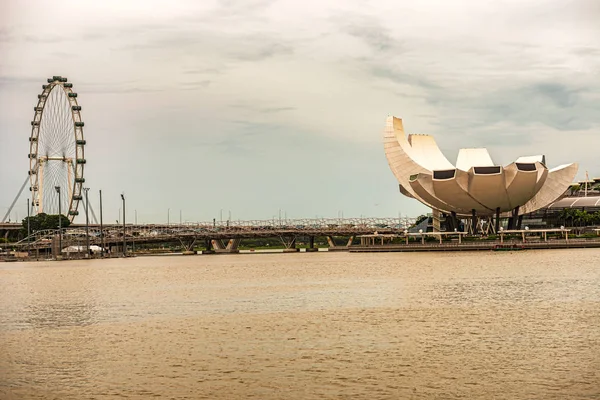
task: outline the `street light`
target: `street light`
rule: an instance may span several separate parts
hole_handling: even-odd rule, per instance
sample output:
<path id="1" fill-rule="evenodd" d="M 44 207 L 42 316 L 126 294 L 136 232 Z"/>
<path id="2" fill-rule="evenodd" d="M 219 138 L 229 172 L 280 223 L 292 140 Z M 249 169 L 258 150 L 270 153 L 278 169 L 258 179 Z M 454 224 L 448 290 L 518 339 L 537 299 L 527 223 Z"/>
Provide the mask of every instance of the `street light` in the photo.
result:
<path id="1" fill-rule="evenodd" d="M 30 245 L 30 206 L 29 199 L 27 199 L 27 243 L 28 255 L 29 257 Z"/>
<path id="2" fill-rule="evenodd" d="M 122 192 L 121 197 L 123 204 L 123 249 L 123 256 L 126 257 L 126 244 L 125 227 L 126 221 L 125 214 L 126 216 L 125 209 L 125 198 L 123 193 Z"/>
<path id="3" fill-rule="evenodd" d="M 135 239 L 134 234 L 132 229 L 132 253 L 134 256 L 135 252 Z M 134 210 L 134 224 L 136 228 L 134 229 L 138 229 L 138 233 L 139 231 L 139 229 L 137 227 L 137 210 Z"/>
<path id="4" fill-rule="evenodd" d="M 86 258 L 88 258 L 90 254 L 89 232 L 89 220 L 88 207 L 89 209 L 88 200 L 88 194 L 89 188 L 83 188 L 85 195 L 86 200 L 85 203 L 86 223 Z"/>
<path id="5" fill-rule="evenodd" d="M 170 223 L 170 208 L 168 208 L 167 223 L 167 227 Z"/>
<path id="6" fill-rule="evenodd" d="M 103 222 L 103 218 L 102 199 L 102 192 L 103 191 L 99 190 L 100 208 L 100 226 L 101 246 L 101 253 L 102 259 L 104 256 L 104 249 L 105 245 L 104 241 Z"/>
<path id="7" fill-rule="evenodd" d="M 61 190 L 60 186 L 55 186 L 55 189 L 58 194 L 59 215 L 59 255 L 62 255 L 62 221 L 61 200 Z"/>

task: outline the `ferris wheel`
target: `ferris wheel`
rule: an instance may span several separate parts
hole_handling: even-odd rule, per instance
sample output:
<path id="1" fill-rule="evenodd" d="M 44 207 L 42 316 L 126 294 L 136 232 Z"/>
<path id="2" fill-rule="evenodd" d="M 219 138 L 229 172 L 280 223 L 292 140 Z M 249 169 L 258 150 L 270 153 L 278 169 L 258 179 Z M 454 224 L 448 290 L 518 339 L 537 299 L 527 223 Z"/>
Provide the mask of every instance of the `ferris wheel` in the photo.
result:
<path id="1" fill-rule="evenodd" d="M 86 142 L 83 135 L 84 123 L 81 118 L 81 108 L 77 100 L 77 93 L 73 91 L 73 84 L 68 82 L 66 77 L 54 76 L 47 80 L 47 84 L 42 85 L 43 92 L 38 95 L 38 102 L 34 108 L 35 114 L 31 123 L 32 127 L 30 139 L 29 166 L 29 178 L 33 213 L 66 214 L 71 221 L 78 215 L 78 205 L 82 199 L 82 187 L 85 180 L 83 175 L 86 162 L 84 151 Z"/>

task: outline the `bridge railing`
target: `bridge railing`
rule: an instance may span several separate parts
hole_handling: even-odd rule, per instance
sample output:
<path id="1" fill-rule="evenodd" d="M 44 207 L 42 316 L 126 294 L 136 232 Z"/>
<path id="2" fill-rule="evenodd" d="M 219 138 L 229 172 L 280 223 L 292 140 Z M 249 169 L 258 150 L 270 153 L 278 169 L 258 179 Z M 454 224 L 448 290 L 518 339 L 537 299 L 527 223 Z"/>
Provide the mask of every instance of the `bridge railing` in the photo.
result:
<path id="1" fill-rule="evenodd" d="M 264 220 L 233 220 L 194 222 L 188 222 L 181 224 L 160 224 L 155 223 L 151 224 L 140 224 L 135 226 L 144 227 L 159 227 L 163 228 L 168 227 L 172 229 L 195 228 L 220 228 L 235 227 L 244 229 L 270 227 L 275 228 L 294 228 L 298 229 L 313 228 L 347 227 L 388 228 L 406 228 L 414 224 L 416 218 L 371 218 L 327 218 L 305 219 L 280 219 L 276 218 Z M 105 225 L 115 227 L 123 225 Z"/>
<path id="2" fill-rule="evenodd" d="M 278 218 L 259 220 L 221 220 L 193 222 L 188 222 L 180 224 L 174 223 L 167 224 L 159 223 L 135 224 L 138 227 L 169 227 L 174 229 L 188 227 L 200 228 L 219 227 L 258 228 L 263 227 L 294 227 L 300 229 L 307 227 L 316 228 L 322 228 L 336 226 L 361 227 L 369 227 L 376 228 L 380 227 L 403 228 L 413 225 L 417 218 L 404 217 L 400 218 L 378 217 L 351 217 L 349 218 L 302 218 L 298 219 Z M 0 229 L 20 229 L 22 224 L 0 224 Z M 77 228 L 81 229 L 85 228 L 85 224 L 72 224 L 70 228 Z M 105 228 L 122 227 L 122 224 L 105 224 Z M 130 226 L 135 225 L 128 222 L 125 226 Z M 97 224 L 90 224 L 91 227 L 97 227 Z"/>

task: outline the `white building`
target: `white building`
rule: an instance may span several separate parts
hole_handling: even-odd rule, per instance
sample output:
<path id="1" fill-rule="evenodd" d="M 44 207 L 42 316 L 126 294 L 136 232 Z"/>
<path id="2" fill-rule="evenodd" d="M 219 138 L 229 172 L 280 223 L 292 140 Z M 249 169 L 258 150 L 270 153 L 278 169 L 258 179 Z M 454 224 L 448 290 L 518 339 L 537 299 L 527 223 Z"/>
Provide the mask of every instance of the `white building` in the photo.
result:
<path id="1" fill-rule="evenodd" d="M 442 212 L 451 215 L 455 221 L 457 216 L 484 217 L 496 217 L 496 226 L 500 217 L 518 217 L 547 206 L 555 201 L 565 193 L 577 173 L 578 167 L 576 163 L 562 165 L 552 169 L 547 169 L 544 155 L 521 157 L 511 164 L 505 166 L 495 165 L 486 148 L 468 148 L 460 149 L 455 166 L 441 152 L 432 136 L 411 134 L 406 136 L 401 119 L 391 116 L 387 118 L 384 136 L 384 148 L 389 165 L 400 185 L 400 193 L 416 199 L 433 209 L 434 214 Z"/>

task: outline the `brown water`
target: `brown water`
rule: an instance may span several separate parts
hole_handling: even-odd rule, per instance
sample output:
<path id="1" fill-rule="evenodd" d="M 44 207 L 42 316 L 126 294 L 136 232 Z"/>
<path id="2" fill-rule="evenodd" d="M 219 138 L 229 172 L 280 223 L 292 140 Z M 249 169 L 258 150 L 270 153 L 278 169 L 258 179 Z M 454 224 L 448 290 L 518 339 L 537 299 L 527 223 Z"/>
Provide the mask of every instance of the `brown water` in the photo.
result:
<path id="1" fill-rule="evenodd" d="M 359 398 L 366 399 L 600 399 L 600 249 L 505 253 L 389 254 L 348 254 L 342 253 L 143 257 L 137 259 L 0 264 L 0 399 L 153 399 L 234 399 L 238 398 L 279 399 Z"/>

